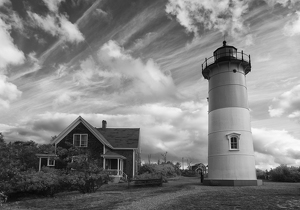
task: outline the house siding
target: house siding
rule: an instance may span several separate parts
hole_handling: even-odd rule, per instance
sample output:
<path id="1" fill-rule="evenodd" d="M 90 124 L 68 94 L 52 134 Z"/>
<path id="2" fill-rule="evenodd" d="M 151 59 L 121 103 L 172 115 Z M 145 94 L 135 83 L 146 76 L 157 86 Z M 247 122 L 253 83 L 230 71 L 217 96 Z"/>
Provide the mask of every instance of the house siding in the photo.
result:
<path id="1" fill-rule="evenodd" d="M 79 123 L 76 127 L 63 138 L 57 145 L 59 147 L 66 148 L 66 149 L 70 148 L 70 145 L 73 145 L 73 135 L 76 134 L 88 134 L 88 146 L 86 147 L 79 147 L 81 148 L 91 152 L 91 156 L 94 158 L 100 159 L 100 163 L 102 168 L 103 166 L 103 159 L 101 156 L 103 153 L 103 145 L 86 127 L 82 124 L 84 123 Z"/>
<path id="2" fill-rule="evenodd" d="M 133 150 L 120 150 L 117 149 L 113 150 L 109 150 L 115 152 L 125 157 L 127 158 L 124 161 L 124 173 L 128 176 L 132 178 L 133 174 Z"/>

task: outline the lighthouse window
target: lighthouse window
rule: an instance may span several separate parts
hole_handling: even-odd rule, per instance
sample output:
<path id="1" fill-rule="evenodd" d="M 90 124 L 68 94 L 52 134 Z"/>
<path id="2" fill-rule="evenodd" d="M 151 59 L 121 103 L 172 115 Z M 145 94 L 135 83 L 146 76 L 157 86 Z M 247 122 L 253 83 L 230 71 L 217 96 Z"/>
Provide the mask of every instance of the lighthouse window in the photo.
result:
<path id="1" fill-rule="evenodd" d="M 238 141 L 237 137 L 231 137 L 230 140 L 230 146 L 231 148 L 229 149 L 238 149 Z"/>
<path id="2" fill-rule="evenodd" d="M 240 136 L 242 134 L 236 133 L 231 133 L 226 135 L 228 142 L 228 146 L 229 150 L 239 150 L 239 146 Z"/>

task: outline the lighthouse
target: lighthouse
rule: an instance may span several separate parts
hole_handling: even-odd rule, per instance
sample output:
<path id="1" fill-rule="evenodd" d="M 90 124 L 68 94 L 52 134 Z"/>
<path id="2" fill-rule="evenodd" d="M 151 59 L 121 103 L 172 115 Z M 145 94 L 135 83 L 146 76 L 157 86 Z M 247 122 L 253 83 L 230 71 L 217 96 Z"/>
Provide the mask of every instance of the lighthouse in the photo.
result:
<path id="1" fill-rule="evenodd" d="M 243 51 L 238 52 L 236 47 L 227 45 L 225 40 L 223 46 L 215 50 L 212 57 L 206 58 L 202 66 L 202 71 L 203 77 L 209 81 L 208 96 L 209 109 L 208 112 L 208 178 L 203 181 L 205 185 L 243 186 L 250 186 L 261 185 L 261 180 L 257 180 L 256 176 L 254 152 L 250 120 L 250 114 L 248 106 L 248 101 L 246 80 L 246 76 L 251 70 L 251 64 L 250 55 L 245 54 Z"/>

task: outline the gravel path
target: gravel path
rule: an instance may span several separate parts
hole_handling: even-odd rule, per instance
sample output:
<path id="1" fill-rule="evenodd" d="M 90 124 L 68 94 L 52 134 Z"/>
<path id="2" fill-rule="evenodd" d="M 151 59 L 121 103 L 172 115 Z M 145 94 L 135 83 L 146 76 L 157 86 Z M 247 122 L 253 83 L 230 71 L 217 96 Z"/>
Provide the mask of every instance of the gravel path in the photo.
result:
<path id="1" fill-rule="evenodd" d="M 152 210 L 156 209 L 161 205 L 165 203 L 179 198 L 179 197 L 186 196 L 190 196 L 188 195 L 194 194 L 198 192 L 198 190 L 188 190 L 184 189 L 173 193 L 167 193 L 149 197 L 141 199 L 142 200 L 132 202 L 130 205 L 126 206 L 121 206 L 116 209 L 118 210 Z"/>

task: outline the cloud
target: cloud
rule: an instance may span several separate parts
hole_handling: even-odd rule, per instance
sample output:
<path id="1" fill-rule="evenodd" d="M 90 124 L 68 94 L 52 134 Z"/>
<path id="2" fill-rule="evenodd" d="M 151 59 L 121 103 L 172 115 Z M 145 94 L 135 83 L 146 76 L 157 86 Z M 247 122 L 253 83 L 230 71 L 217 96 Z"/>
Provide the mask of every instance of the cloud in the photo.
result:
<path id="1" fill-rule="evenodd" d="M 62 94 L 60 90 L 57 94 L 58 95 L 53 102 L 54 107 L 57 108 L 61 106 L 64 106 L 74 102 L 74 101 L 79 100 L 80 100 L 80 97 L 78 93 L 65 90 L 66 91 L 62 92 Z"/>
<path id="2" fill-rule="evenodd" d="M 73 121 L 79 116 L 75 114 L 57 113 L 46 112 L 46 113 L 33 116 L 21 119 L 20 118 L 19 124 L 13 125 L 15 126 L 9 125 L 0 125 L 3 129 L 3 133 L 5 141 L 27 141 L 32 140 L 36 142 L 41 144 L 45 144 L 50 143 L 51 136 L 57 135 L 64 129 Z"/>
<path id="3" fill-rule="evenodd" d="M 192 0 L 170 0 L 166 6 L 166 12 L 172 15 L 176 16 L 177 21 L 183 26 L 185 27 L 188 32 L 192 32 L 195 36 L 199 36 L 199 32 L 203 29 L 211 30 L 212 29 L 218 30 L 224 34 L 228 34 L 233 37 L 239 37 L 243 36 L 247 34 L 249 30 L 248 26 L 244 22 L 243 16 L 249 9 L 249 1 L 245 1 L 233 0 L 234 1 L 224 0 L 220 1 L 214 0 L 206 0 L 202 1 Z"/>
<path id="4" fill-rule="evenodd" d="M 10 1 L 8 0 L 0 0 L 0 7 L 4 5 L 5 4 L 10 4 Z"/>
<path id="5" fill-rule="evenodd" d="M 94 88 L 95 90 L 96 87 L 99 94 L 109 95 L 110 100 L 114 100 L 120 103 L 141 103 L 156 102 L 162 99 L 166 99 L 175 100 L 178 96 L 178 94 L 171 75 L 169 71 L 162 72 L 158 64 L 151 59 L 143 61 L 139 58 L 134 58 L 116 42 L 111 40 L 104 44 L 98 51 L 97 56 L 91 56 L 80 62 L 79 70 L 76 71 L 73 76 L 74 82 L 78 85 Z"/>
<path id="6" fill-rule="evenodd" d="M 60 17 L 61 31 L 61 35 L 63 38 L 64 39 L 70 42 L 73 42 L 78 43 L 82 41 L 84 41 L 84 39 L 83 35 L 79 30 L 77 26 L 78 25 L 73 24 L 69 21 L 63 16 Z"/>
<path id="7" fill-rule="evenodd" d="M 298 0 L 265 0 L 265 1 L 268 5 L 273 7 L 277 4 L 282 5 L 280 6 L 291 8 L 298 2 L 300 1 Z"/>
<path id="8" fill-rule="evenodd" d="M 120 80 L 122 87 L 126 92 L 126 95 L 132 99 L 133 97 L 137 98 L 146 99 L 153 100 L 161 99 L 167 97 L 176 97 L 176 89 L 170 72 L 162 72 L 158 64 L 154 62 L 154 60 L 150 59 L 144 62 L 139 58 L 134 58 L 129 54 L 114 41 L 109 41 L 101 47 L 101 48 L 98 52 L 98 57 L 104 68 L 108 71 L 110 71 L 122 76 Z"/>
<path id="9" fill-rule="evenodd" d="M 289 36 L 291 36 L 300 35 L 300 11 L 297 11 L 293 16 L 290 21 L 287 22 L 284 27 L 283 30 L 284 35 Z"/>
<path id="10" fill-rule="evenodd" d="M 300 105 L 300 85 L 296 85 L 290 90 L 283 93 L 278 97 L 273 99 L 272 104 L 269 108 L 269 113 L 271 117 L 279 117 L 285 114 L 290 118 L 295 119 L 299 119 Z"/>
<path id="11" fill-rule="evenodd" d="M 45 3 L 49 10 L 55 13 L 58 13 L 59 6 L 62 1 L 66 1 L 64 0 L 54 0 L 56 1 L 43 0 L 44 4 Z"/>
<path id="12" fill-rule="evenodd" d="M 168 151 L 169 157 L 174 157 L 173 161 L 180 161 L 182 157 L 190 157 L 198 161 L 207 162 L 207 105 L 206 101 L 197 102 L 191 101 L 181 104 L 178 106 L 166 105 L 161 103 L 119 107 L 111 114 L 78 113 L 76 114 L 47 112 L 24 118 L 19 120 L 19 124 L 14 126 L 3 126 L 5 139 L 10 141 L 21 140 L 33 140 L 39 143 L 49 143 L 51 136 L 57 135 L 61 132 L 80 115 L 93 126 L 97 127 L 101 127 L 102 120 L 108 121 L 108 127 L 141 128 L 140 139 L 143 158 L 146 159 L 148 154 L 152 154 L 153 158 L 161 158 L 159 154 Z"/>
<path id="13" fill-rule="evenodd" d="M 43 17 L 35 13 L 28 11 L 28 15 L 32 20 L 34 25 L 39 27 L 53 36 L 57 36 L 61 38 L 62 40 L 73 43 L 78 43 L 84 41 L 84 37 L 82 33 L 79 30 L 76 24 L 71 23 L 67 18 L 67 17 L 63 15 L 53 14 L 48 14 L 47 16 Z"/>
<path id="14" fill-rule="evenodd" d="M 4 69 L 10 64 L 16 65 L 21 64 L 24 62 L 24 55 L 22 51 L 20 51 L 14 43 L 12 38 L 10 35 L 11 26 L 6 24 L 0 17 L 0 47 L 1 45 L 0 52 L 0 71 L 1 69 L 3 70 Z"/>
<path id="15" fill-rule="evenodd" d="M 271 130 L 263 128 L 252 128 L 254 144 L 254 148 L 256 153 L 256 163 L 259 168 L 270 169 L 265 166 L 272 166 L 274 167 L 283 164 L 291 165 L 295 166 L 300 164 L 300 139 L 296 138 L 284 130 Z"/>
<path id="16" fill-rule="evenodd" d="M 21 96 L 22 92 L 17 89 L 17 86 L 7 81 L 7 77 L 5 75 L 1 75 L 0 73 L 0 107 L 7 108 L 9 108 L 11 102 L 18 99 Z"/>
<path id="17" fill-rule="evenodd" d="M 120 74 L 110 71 L 102 70 L 100 65 L 94 60 L 92 56 L 89 56 L 88 58 L 80 62 L 80 69 L 74 73 L 73 78 L 75 83 L 79 85 L 88 86 L 95 85 L 99 85 L 102 87 L 106 87 L 110 85 L 117 85 L 116 82 L 113 82 L 114 78 L 120 78 L 121 76 Z"/>

